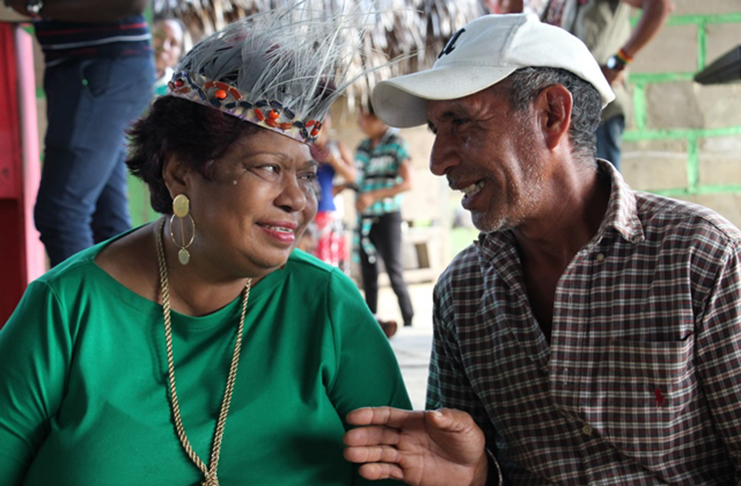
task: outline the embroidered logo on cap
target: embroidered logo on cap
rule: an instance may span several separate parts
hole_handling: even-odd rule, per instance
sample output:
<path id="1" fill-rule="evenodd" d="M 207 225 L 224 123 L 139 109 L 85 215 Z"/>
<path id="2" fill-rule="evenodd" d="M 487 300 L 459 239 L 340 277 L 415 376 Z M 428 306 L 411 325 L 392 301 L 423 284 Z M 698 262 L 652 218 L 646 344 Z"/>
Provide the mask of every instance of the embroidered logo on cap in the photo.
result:
<path id="1" fill-rule="evenodd" d="M 449 40 L 445 47 L 438 56 L 438 60 L 444 55 L 450 54 L 455 48 L 455 44 L 462 33 L 465 32 L 465 28 L 462 28 L 455 33 L 453 37 Z"/>

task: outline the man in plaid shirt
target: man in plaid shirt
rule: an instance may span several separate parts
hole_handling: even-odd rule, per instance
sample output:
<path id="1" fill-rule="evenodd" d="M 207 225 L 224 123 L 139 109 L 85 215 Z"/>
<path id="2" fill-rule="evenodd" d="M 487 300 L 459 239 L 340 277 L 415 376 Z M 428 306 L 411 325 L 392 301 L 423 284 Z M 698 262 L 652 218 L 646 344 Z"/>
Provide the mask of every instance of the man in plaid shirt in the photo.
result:
<path id="1" fill-rule="evenodd" d="M 741 485 L 741 232 L 716 213 L 692 204 L 631 190 L 608 162 L 594 157 L 594 132 L 602 107 L 612 99 L 610 88 L 584 45 L 568 33 L 527 15 L 485 16 L 465 26 L 451 40 L 432 69 L 382 82 L 372 94 L 377 113 L 390 125 L 404 127 L 427 122 L 436 137 L 429 164 L 433 173 L 446 177 L 452 189 L 464 192 L 462 203 L 482 233 L 477 241 L 459 254 L 438 281 L 434 296 L 434 339 L 428 389 L 428 412 L 408 412 L 386 408 L 357 410 L 348 416 L 348 423 L 368 426 L 347 432 L 347 459 L 362 464 L 360 474 L 370 479 L 390 477 L 415 485 L 692 485 Z"/>

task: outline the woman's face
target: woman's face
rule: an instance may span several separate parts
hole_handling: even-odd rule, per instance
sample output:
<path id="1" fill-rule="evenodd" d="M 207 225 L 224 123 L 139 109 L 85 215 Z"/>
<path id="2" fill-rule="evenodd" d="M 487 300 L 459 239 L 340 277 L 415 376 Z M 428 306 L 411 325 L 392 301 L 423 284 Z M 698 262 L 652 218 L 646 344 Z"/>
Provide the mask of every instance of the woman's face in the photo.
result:
<path id="1" fill-rule="evenodd" d="M 191 212 L 196 224 L 196 236 L 191 248 L 192 261 L 199 259 L 213 267 L 218 274 L 230 278 L 260 277 L 267 274 L 284 264 L 318 209 L 314 191 L 317 163 L 312 160 L 308 146 L 272 131 L 261 129 L 239 138 L 225 156 L 215 161 L 214 178 L 210 181 L 194 171 L 186 171 L 184 190 L 191 201 Z"/>

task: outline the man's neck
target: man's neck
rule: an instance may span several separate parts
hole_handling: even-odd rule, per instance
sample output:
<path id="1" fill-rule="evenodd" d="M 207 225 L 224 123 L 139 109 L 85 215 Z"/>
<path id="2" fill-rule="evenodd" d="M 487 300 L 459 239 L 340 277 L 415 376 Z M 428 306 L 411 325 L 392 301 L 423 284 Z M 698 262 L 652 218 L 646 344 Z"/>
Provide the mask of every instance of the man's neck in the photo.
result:
<path id="1" fill-rule="evenodd" d="M 559 189 L 542 205 L 545 209 L 538 217 L 526 222 L 513 231 L 522 252 L 544 263 L 551 262 L 556 265 L 570 262 L 574 255 L 592 239 L 599 229 L 607 209 L 610 195 L 609 182 L 602 179 L 596 170 L 589 178 L 583 175 L 571 178 L 566 184 L 561 184 Z"/>
<path id="2" fill-rule="evenodd" d="M 555 295 L 558 282 L 575 255 L 591 240 L 598 231 L 607 209 L 610 193 L 609 183 L 601 180 L 598 174 L 595 170 L 592 177 L 577 174 L 573 181 L 555 186 L 565 189 L 555 192 L 553 197 L 547 199 L 551 204 L 542 206 L 548 208 L 541 216 L 522 225 L 513 230 L 518 246 L 526 289 L 532 311 L 546 337 L 550 341 Z"/>

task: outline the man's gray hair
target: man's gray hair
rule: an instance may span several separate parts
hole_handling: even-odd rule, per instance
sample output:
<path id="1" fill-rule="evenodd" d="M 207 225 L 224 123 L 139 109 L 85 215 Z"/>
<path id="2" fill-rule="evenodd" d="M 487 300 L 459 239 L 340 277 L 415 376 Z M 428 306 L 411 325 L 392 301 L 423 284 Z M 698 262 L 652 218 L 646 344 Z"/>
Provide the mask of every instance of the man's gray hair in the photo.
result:
<path id="1" fill-rule="evenodd" d="M 573 101 L 569 134 L 573 149 L 573 154 L 579 158 L 594 163 L 596 152 L 596 137 L 595 132 L 600 122 L 602 101 L 599 93 L 591 84 L 572 73 L 563 69 L 538 67 L 525 67 L 517 70 L 506 79 L 510 86 L 509 93 L 509 101 L 512 108 L 518 111 L 527 109 L 534 98 L 545 88 L 554 84 L 560 84 L 567 88 L 571 94 Z"/>

